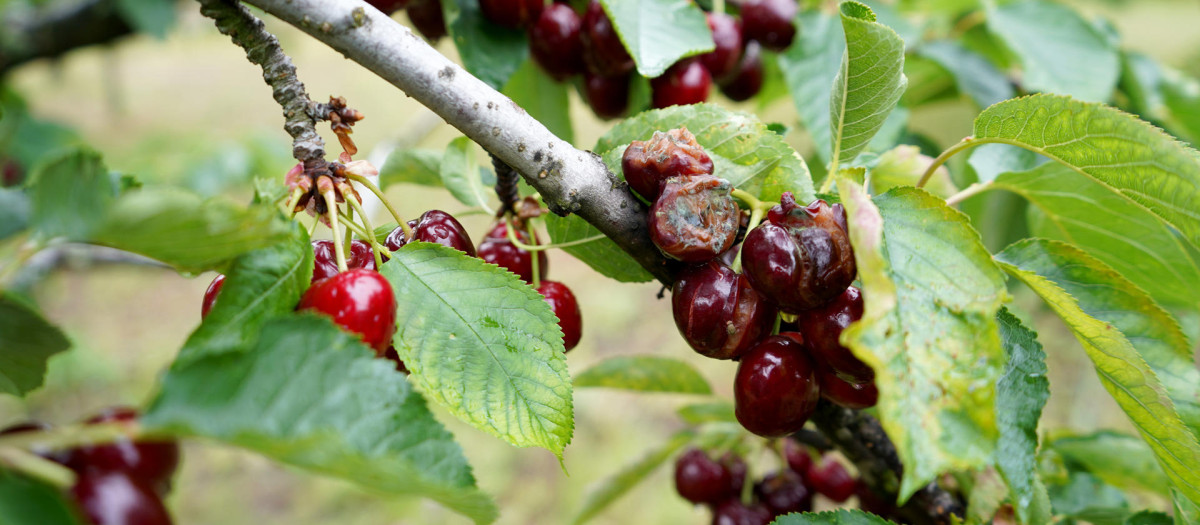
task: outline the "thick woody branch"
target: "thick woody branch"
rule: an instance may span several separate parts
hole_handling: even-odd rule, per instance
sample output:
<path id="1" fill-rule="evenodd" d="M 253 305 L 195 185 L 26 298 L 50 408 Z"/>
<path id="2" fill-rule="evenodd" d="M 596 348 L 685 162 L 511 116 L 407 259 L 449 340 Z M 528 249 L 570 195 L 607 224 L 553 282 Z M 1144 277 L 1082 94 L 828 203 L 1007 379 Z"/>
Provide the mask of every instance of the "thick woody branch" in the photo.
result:
<path id="1" fill-rule="evenodd" d="M 0 22 L 0 75 L 17 66 L 36 59 L 57 57 L 76 48 L 110 42 L 133 32 L 132 28 L 118 12 L 115 0 L 85 0 L 77 3 L 59 4 L 48 9 L 24 10 L 10 9 L 11 16 Z"/>

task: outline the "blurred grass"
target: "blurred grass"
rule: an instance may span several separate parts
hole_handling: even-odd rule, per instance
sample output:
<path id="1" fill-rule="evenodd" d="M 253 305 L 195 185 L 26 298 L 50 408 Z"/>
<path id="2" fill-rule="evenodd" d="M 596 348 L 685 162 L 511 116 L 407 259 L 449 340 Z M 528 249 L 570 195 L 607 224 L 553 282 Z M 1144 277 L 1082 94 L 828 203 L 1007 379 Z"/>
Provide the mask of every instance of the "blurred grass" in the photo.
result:
<path id="1" fill-rule="evenodd" d="M 11 77 L 16 88 L 28 96 L 35 115 L 69 124 L 104 154 L 110 167 L 152 182 L 182 184 L 202 193 L 246 198 L 252 177 L 280 177 L 291 163 L 280 112 L 256 68 L 187 3 L 179 25 L 164 42 L 138 36 L 114 46 L 78 51 L 60 60 L 29 65 Z M 74 421 L 112 404 L 137 404 L 149 398 L 161 373 L 198 321 L 200 298 L 212 275 L 187 278 L 157 269 L 67 268 L 38 285 L 35 295 L 51 320 L 65 328 L 76 347 L 52 360 L 47 385 L 24 402 L 0 396 L 0 423 L 33 417 L 59 423 Z M 655 446 L 680 427 L 673 410 L 686 400 L 681 396 L 640 396 L 604 390 L 577 390 L 575 439 L 566 452 L 565 474 L 546 450 L 515 449 L 434 410 L 461 441 L 482 488 L 497 497 L 505 524 L 564 523 L 580 507 L 589 486 Z M 189 442 L 170 505 L 180 524 L 468 523 L 431 502 L 378 496 L 342 482 L 307 475 L 247 453 L 205 442 Z M 733 365 L 695 357 L 675 332 L 668 301 L 655 299 L 657 285 L 613 285 L 564 253 L 551 253 L 550 276 L 572 286 L 583 305 L 584 339 L 567 360 L 575 372 L 609 355 L 644 353 L 686 358 L 706 375 L 719 396 L 729 398 Z M 268 18 L 268 28 L 279 36 L 314 99 L 342 95 L 367 115 L 353 136 L 365 154 L 401 141 L 439 149 L 459 133 L 442 123 L 425 135 L 423 122 L 435 116 L 388 84 L 299 32 Z M 1043 419 L 1044 429 L 1129 429 L 1128 423 L 1095 378 L 1089 362 L 1067 330 L 1027 290 L 1017 289 L 1012 309 L 1037 329 L 1049 356 L 1052 396 Z M 1078 3 L 1087 14 L 1108 16 L 1119 27 L 1127 46 L 1179 66 L 1194 58 L 1200 35 L 1192 30 L 1200 19 L 1200 5 L 1193 2 Z M 707 511 L 692 508 L 674 494 L 669 469 L 663 469 L 594 523 L 696 523 L 708 521 Z M 969 133 L 974 108 L 962 103 L 939 103 L 913 112 L 913 127 L 945 145 Z M 404 214 L 414 217 L 430 206 L 455 212 L 464 208 L 442 191 L 399 186 L 388 193 Z M 572 110 L 578 145 L 588 147 L 607 129 L 574 96 Z M 771 104 L 763 116 L 766 121 L 795 122 L 791 102 L 784 100 Z M 462 220 L 476 238 L 484 233 L 489 218 L 475 214 Z M 787 139 L 803 152 L 812 149 L 802 132 Z M 326 127 L 321 131 L 330 145 L 337 143 Z M 439 48 L 452 56 L 452 47 L 444 40 Z"/>

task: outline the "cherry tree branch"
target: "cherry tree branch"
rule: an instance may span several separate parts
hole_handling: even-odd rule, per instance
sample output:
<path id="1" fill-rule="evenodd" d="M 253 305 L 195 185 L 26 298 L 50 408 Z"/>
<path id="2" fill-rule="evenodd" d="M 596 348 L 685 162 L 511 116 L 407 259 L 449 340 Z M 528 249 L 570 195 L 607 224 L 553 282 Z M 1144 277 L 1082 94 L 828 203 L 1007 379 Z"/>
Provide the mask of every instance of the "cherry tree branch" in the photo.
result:
<path id="1" fill-rule="evenodd" d="M 76 48 L 109 42 L 133 33 L 133 29 L 118 11 L 115 0 L 85 0 L 77 3 L 58 4 L 47 9 L 10 9 L 10 16 L 0 22 L 0 67 L 0 75 L 17 66 L 36 59 L 57 57 Z"/>

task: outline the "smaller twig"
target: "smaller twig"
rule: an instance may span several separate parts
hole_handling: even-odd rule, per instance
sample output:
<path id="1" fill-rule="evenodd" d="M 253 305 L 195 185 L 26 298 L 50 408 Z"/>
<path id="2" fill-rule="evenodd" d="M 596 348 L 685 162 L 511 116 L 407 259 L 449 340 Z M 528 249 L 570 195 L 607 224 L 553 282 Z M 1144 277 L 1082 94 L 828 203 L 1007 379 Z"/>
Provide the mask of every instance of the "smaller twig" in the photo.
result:
<path id="1" fill-rule="evenodd" d="M 947 198 L 946 201 L 947 205 L 954 206 L 960 203 L 964 200 L 970 197 L 988 190 L 994 181 L 987 181 L 980 183 L 973 183 L 963 190 Z"/>

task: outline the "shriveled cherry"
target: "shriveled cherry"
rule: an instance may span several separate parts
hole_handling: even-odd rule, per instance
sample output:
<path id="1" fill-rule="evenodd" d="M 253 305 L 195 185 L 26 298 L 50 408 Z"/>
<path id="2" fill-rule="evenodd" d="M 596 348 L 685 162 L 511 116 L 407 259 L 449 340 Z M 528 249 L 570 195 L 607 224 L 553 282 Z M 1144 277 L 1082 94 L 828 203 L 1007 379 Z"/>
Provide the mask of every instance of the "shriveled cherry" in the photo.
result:
<path id="1" fill-rule="evenodd" d="M 479 5 L 483 16 L 493 23 L 512 28 L 522 28 L 528 26 L 538 19 L 543 7 L 543 0 L 480 0 Z"/>
<path id="2" fill-rule="evenodd" d="M 202 303 L 202 312 L 201 310 L 202 319 L 206 318 L 214 305 L 217 298 L 223 286 L 225 279 L 225 275 L 221 274 L 216 277 L 209 285 L 205 292 Z"/>
<path id="3" fill-rule="evenodd" d="M 560 81 L 584 71 L 583 52 L 583 45 L 581 33 L 582 19 L 569 5 L 561 3 L 552 3 L 544 8 L 533 26 L 529 29 L 530 52 L 536 63 L 553 78 Z"/>
<path id="4" fill-rule="evenodd" d="M 652 99 L 652 107 L 657 108 L 664 108 L 677 105 L 686 105 L 702 103 L 708 98 L 712 85 L 712 76 L 698 59 L 684 59 L 668 68 L 661 76 L 651 79 Z"/>
<path id="5" fill-rule="evenodd" d="M 611 77 L 594 74 L 590 72 L 584 72 L 584 93 L 589 105 L 597 116 L 606 119 L 618 118 L 624 115 L 628 108 L 628 97 L 631 77 L 629 73 Z"/>
<path id="6" fill-rule="evenodd" d="M 404 8 L 408 1 L 409 0 L 368 0 L 366 2 L 385 14 L 389 15 Z"/>
<path id="7" fill-rule="evenodd" d="M 790 469 L 800 475 L 804 475 L 812 465 L 813 461 L 811 456 L 805 447 L 793 439 L 787 438 L 783 440 L 783 449 L 784 457 Z"/>
<path id="8" fill-rule="evenodd" d="M 735 416 L 746 430 L 764 437 L 782 437 L 800 430 L 816 408 L 819 392 L 814 366 L 805 353 L 798 334 L 787 333 L 765 338 L 743 355 L 738 366 L 734 384 Z"/>
<path id="9" fill-rule="evenodd" d="M 844 502 L 855 493 L 857 482 L 850 474 L 841 463 L 831 456 L 826 455 L 809 469 L 806 477 L 812 489 L 836 502 Z"/>
<path id="10" fill-rule="evenodd" d="M 313 310 L 331 317 L 333 321 L 347 331 L 357 335 L 381 356 L 390 344 L 396 328 L 396 300 L 390 283 L 376 271 L 364 269 L 353 269 L 312 284 L 302 297 L 298 307 L 299 310 Z"/>
<path id="11" fill-rule="evenodd" d="M 741 102 L 749 99 L 757 94 L 763 86 L 765 74 L 764 64 L 761 55 L 761 45 L 752 41 L 747 43 L 740 61 L 729 75 L 718 80 L 718 86 L 722 94 L 734 101 Z"/>
<path id="12" fill-rule="evenodd" d="M 812 510 L 812 494 L 805 485 L 801 476 L 790 469 L 783 469 L 774 473 L 769 474 L 755 486 L 755 492 L 761 502 L 776 516 L 793 512 L 806 512 Z"/>
<path id="13" fill-rule="evenodd" d="M 860 360 L 847 348 L 841 345 L 839 341 L 840 334 L 850 324 L 861 319 L 863 312 L 863 302 L 860 290 L 852 285 L 828 303 L 798 315 L 796 325 L 804 336 L 805 344 L 814 360 L 822 362 L 847 381 L 855 383 L 871 382 L 875 375 L 871 367 Z"/>
<path id="14" fill-rule="evenodd" d="M 690 449 L 676 459 L 674 476 L 676 491 L 684 498 L 696 504 L 716 504 L 727 498 L 736 497 L 738 493 L 733 489 L 733 473 L 723 464 L 711 458 L 704 452 L 698 449 Z"/>
<path id="15" fill-rule="evenodd" d="M 743 354 L 763 336 L 769 334 L 773 326 L 777 311 L 756 291 L 749 284 L 744 275 L 735 272 L 718 259 L 686 269 L 679 275 L 672 288 L 672 308 L 676 325 L 683 337 L 695 351 L 707 357 L 718 359 L 735 359 Z"/>
<path id="16" fill-rule="evenodd" d="M 475 247 L 468 234 L 461 224 L 451 214 L 438 210 L 428 210 L 417 219 L 408 221 L 408 225 L 413 233 L 413 240 L 435 243 L 462 251 L 471 256 L 476 256 Z M 391 251 L 397 251 L 408 242 L 403 229 L 398 225 L 387 237 L 384 244 Z"/>
<path id="17" fill-rule="evenodd" d="M 411 22 L 422 35 L 432 43 L 447 35 L 447 30 L 440 0 L 411 0 L 406 11 Z"/>
<path id="18" fill-rule="evenodd" d="M 666 132 L 656 131 L 648 141 L 633 141 L 625 150 L 622 157 L 622 172 L 631 189 L 650 202 L 654 202 L 661 192 L 662 185 L 668 178 L 678 176 L 713 175 L 713 163 L 711 158 L 696 141 L 695 136 L 684 127 L 670 130 Z"/>
<path id="19" fill-rule="evenodd" d="M 773 516 L 770 510 L 760 503 L 754 503 L 746 506 L 739 498 L 731 498 L 715 506 L 712 525 L 767 525 L 772 521 Z"/>
<path id="20" fill-rule="evenodd" d="M 743 43 L 741 22 L 739 18 L 723 13 L 710 12 L 706 14 L 708 25 L 711 31 L 715 45 L 714 50 L 700 56 L 701 62 L 714 79 L 719 79 L 732 72 L 739 62 L 742 53 Z"/>
<path id="21" fill-rule="evenodd" d="M 314 265 L 312 279 L 313 283 L 329 278 L 339 273 L 336 261 L 335 247 L 332 240 L 316 240 L 311 242 L 314 250 Z M 354 269 L 359 268 L 371 270 L 376 270 L 373 252 L 370 244 L 361 240 L 353 240 L 345 254 L 348 269 Z"/>
<path id="22" fill-rule="evenodd" d="M 664 182 L 662 191 L 650 211 L 649 222 L 650 237 L 660 251 L 669 257 L 688 262 L 703 262 L 713 259 L 732 246 L 736 236 L 740 219 L 740 208 L 731 195 L 732 187 L 728 181 L 707 175 L 686 177 L 671 177 Z"/>
<path id="23" fill-rule="evenodd" d="M 878 401 L 878 391 L 872 379 L 861 383 L 849 381 L 824 365 L 819 366 L 818 379 L 822 397 L 834 403 L 844 407 L 858 410 L 868 408 L 876 405 Z"/>
<path id="24" fill-rule="evenodd" d="M 744 38 L 760 42 L 765 48 L 775 51 L 783 51 L 790 46 L 794 38 L 796 31 L 794 20 L 798 10 L 798 6 L 795 0 L 744 0 L 741 5 L 740 12 L 743 23 Z"/>
<path id="25" fill-rule="evenodd" d="M 165 492 L 178 466 L 180 453 L 178 443 L 172 440 L 154 441 L 140 440 L 134 443 L 126 438 L 102 445 L 83 446 L 73 450 L 66 464 L 78 472 L 96 471 L 109 472 L 122 472 L 154 489 Z M 134 422 L 138 416 L 137 410 L 129 407 L 113 407 L 85 421 L 90 424 L 117 422 Z"/>
<path id="26" fill-rule="evenodd" d="M 787 192 L 782 197 L 781 204 L 771 208 L 766 221 L 747 235 L 743 245 L 742 259 L 744 271 L 753 286 L 783 311 L 795 313 L 821 306 L 846 290 L 853 280 L 857 271 L 848 235 L 844 227 L 845 222 L 844 211 L 840 204 L 830 206 L 822 200 L 817 200 L 805 207 L 798 206 L 791 193 Z"/>
<path id="27" fill-rule="evenodd" d="M 582 26 L 583 56 L 587 69 L 594 74 L 610 77 L 620 76 L 632 72 L 634 63 L 599 1 L 591 0 L 583 17 Z"/>
<path id="28" fill-rule="evenodd" d="M 478 256 L 486 262 L 498 265 L 516 274 L 527 283 L 532 283 L 533 277 L 532 253 L 517 247 L 507 238 L 508 228 L 504 220 L 496 223 L 478 247 Z M 537 251 L 539 273 L 541 277 L 547 276 L 548 262 L 544 251 Z M 531 244 L 528 233 L 519 229 L 514 232 L 518 240 L 525 244 Z"/>
<path id="29" fill-rule="evenodd" d="M 70 492 L 89 522 L 94 525 L 170 525 L 172 521 L 166 508 L 150 486 L 124 472 L 116 471 L 89 471 L 81 474 Z"/>
<path id="30" fill-rule="evenodd" d="M 541 280 L 537 289 L 538 293 L 542 295 L 558 318 L 558 323 L 563 333 L 564 339 L 564 350 L 569 351 L 575 347 L 581 339 L 581 331 L 582 319 L 576 298 L 567 286 L 557 281 Z"/>

